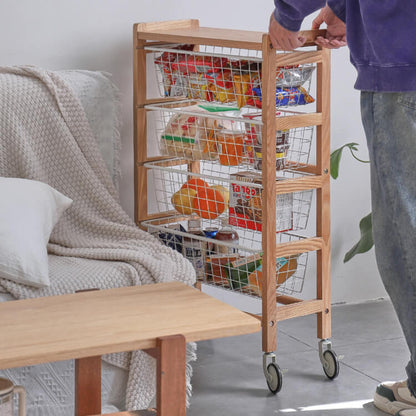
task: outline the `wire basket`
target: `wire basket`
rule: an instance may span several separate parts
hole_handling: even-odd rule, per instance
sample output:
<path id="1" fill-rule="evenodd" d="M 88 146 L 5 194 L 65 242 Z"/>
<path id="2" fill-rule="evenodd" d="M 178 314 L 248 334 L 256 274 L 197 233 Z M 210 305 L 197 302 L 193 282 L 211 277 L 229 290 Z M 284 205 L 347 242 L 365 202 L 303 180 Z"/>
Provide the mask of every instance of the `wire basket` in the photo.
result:
<path id="1" fill-rule="evenodd" d="M 248 169 L 262 170 L 262 113 L 258 109 L 246 107 L 240 110 L 236 107 L 228 105 L 214 105 L 191 100 L 181 102 L 151 105 L 145 108 L 157 111 L 157 118 L 156 127 L 160 153 L 168 156 L 184 158 L 191 160 L 207 160 L 216 161 L 223 166 L 244 166 Z M 312 126 L 276 131 L 276 170 L 295 169 L 308 165 L 314 129 Z M 276 117 L 283 117 L 294 114 L 294 111 L 276 111 Z"/>
<path id="2" fill-rule="evenodd" d="M 210 227 L 220 227 L 224 221 L 233 226 L 237 227 L 252 246 L 253 241 L 261 238 L 263 218 L 262 195 L 263 190 L 261 173 L 252 171 L 243 171 L 236 167 L 230 172 L 229 167 L 223 167 L 216 163 L 205 161 L 197 162 L 199 166 L 199 173 L 194 173 L 189 171 L 191 165 L 184 161 L 174 159 L 170 160 L 146 163 L 152 185 L 154 195 L 158 208 L 158 212 L 168 212 L 176 211 L 177 215 L 196 216 L 208 222 Z M 310 211 L 313 190 L 304 190 L 295 192 L 276 195 L 276 232 L 295 231 L 306 229 Z M 289 171 L 281 171 L 275 180 L 282 180 L 300 177 L 307 175 Z"/>
<path id="3" fill-rule="evenodd" d="M 192 263 L 195 269 L 198 281 L 217 287 L 239 293 L 256 297 L 261 297 L 262 283 L 263 279 L 262 270 L 262 256 L 261 243 L 249 247 L 243 244 L 248 242 L 238 238 L 237 232 L 233 229 L 234 239 L 225 241 L 218 238 L 222 231 L 213 230 L 206 221 L 193 219 L 189 221 L 183 218 L 173 219 L 167 223 L 163 220 L 146 221 L 142 224 L 146 226 L 148 231 L 154 235 L 164 244 L 179 252 Z M 303 288 L 308 257 L 308 253 L 303 253 L 276 259 L 276 274 L 277 294 L 288 295 L 301 292 Z M 279 243 L 295 241 L 302 238 L 293 234 L 281 233 L 278 239 Z M 198 225 L 191 229 L 193 223 Z"/>
<path id="4" fill-rule="evenodd" d="M 232 103 L 240 107 L 249 106 L 261 108 L 262 102 L 261 80 L 262 76 L 262 60 L 261 51 L 257 51 L 202 45 L 167 45 L 163 47 L 145 47 L 156 54 L 154 60 L 161 96 L 174 97 L 179 96 L 212 102 L 223 103 Z M 315 64 L 303 64 L 301 65 L 293 65 L 276 68 L 276 106 L 280 107 L 306 105 L 315 101 L 310 94 L 311 77 L 315 68 Z"/>

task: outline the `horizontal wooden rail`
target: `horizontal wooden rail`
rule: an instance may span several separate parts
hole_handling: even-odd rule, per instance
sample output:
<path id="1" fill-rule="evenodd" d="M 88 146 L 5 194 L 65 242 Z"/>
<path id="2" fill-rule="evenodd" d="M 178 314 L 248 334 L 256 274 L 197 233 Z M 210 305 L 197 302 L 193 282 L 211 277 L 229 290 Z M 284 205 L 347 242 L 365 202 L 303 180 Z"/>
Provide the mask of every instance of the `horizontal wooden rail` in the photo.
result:
<path id="1" fill-rule="evenodd" d="M 300 254 L 306 252 L 314 251 L 322 249 L 324 243 L 322 237 L 314 237 L 310 238 L 303 238 L 299 240 L 286 243 L 277 244 L 276 249 L 276 258 L 283 257 Z"/>
<path id="2" fill-rule="evenodd" d="M 323 118 L 321 113 L 309 113 L 305 114 L 290 115 L 281 117 L 276 117 L 276 130 L 287 130 L 287 129 L 322 125 Z"/>
<path id="3" fill-rule="evenodd" d="M 290 296 L 286 295 L 282 295 L 278 294 L 276 297 L 276 302 L 280 304 L 286 305 L 296 303 L 301 302 L 304 300 Z"/>
<path id="4" fill-rule="evenodd" d="M 309 300 L 277 307 L 275 318 L 276 321 L 280 321 L 297 317 L 304 316 L 325 311 L 324 310 L 324 304 L 323 300 Z"/>
<path id="5" fill-rule="evenodd" d="M 316 176 L 307 176 L 296 178 L 276 181 L 276 194 L 283 194 L 293 192 L 301 191 L 311 189 L 317 189 L 322 187 L 325 179 L 323 176 L 318 175 Z"/>
<path id="6" fill-rule="evenodd" d="M 281 53 L 277 54 L 276 61 L 276 65 L 280 67 L 281 66 L 287 66 L 303 64 L 314 63 L 321 63 L 323 58 L 322 57 L 322 51 L 313 51 L 309 52 L 299 51 L 300 52 L 294 51 L 296 52 L 285 53 Z"/>

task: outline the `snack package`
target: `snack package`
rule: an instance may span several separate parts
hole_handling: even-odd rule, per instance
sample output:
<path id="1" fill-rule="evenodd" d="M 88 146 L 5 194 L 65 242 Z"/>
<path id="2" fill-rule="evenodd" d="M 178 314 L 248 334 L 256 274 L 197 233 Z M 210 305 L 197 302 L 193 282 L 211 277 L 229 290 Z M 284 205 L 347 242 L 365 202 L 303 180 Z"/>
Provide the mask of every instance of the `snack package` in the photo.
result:
<path id="1" fill-rule="evenodd" d="M 210 56 L 190 55 L 185 55 L 181 54 L 172 64 L 172 70 L 184 74 L 192 74 L 199 73 L 206 74 L 210 72 L 214 73 L 216 72 L 220 72 L 223 68 L 227 66 L 228 60 L 225 58 L 214 57 Z"/>
<path id="2" fill-rule="evenodd" d="M 232 75 L 230 70 L 222 70 L 224 71 L 214 73 L 210 73 L 206 75 L 208 83 L 208 89 L 213 95 L 213 99 L 222 103 L 231 102 L 235 101 L 235 97 L 233 83 Z"/>
<path id="3" fill-rule="evenodd" d="M 284 106 L 305 105 L 314 102 L 314 98 L 306 92 L 306 91 L 303 87 L 286 88 L 276 87 L 276 107 Z M 253 88 L 254 96 L 247 99 L 247 105 L 255 106 L 261 109 L 262 105 L 262 93 L 261 88 Z"/>
<path id="4" fill-rule="evenodd" d="M 229 279 L 227 271 L 227 265 L 231 262 L 235 261 L 241 256 L 237 255 L 214 254 L 206 257 L 206 280 L 211 283 L 224 287 L 230 287 Z"/>
<path id="5" fill-rule="evenodd" d="M 188 98 L 193 99 L 208 101 L 213 101 L 213 96 L 212 92 L 208 88 L 208 81 L 205 74 L 190 74 L 187 79 L 188 79 L 188 89 L 187 87 L 188 94 Z"/>
<path id="6" fill-rule="evenodd" d="M 178 157 L 188 158 L 194 160 L 215 160 L 218 156 L 217 147 L 214 135 L 215 124 L 215 120 L 201 116 L 192 116 L 185 114 L 177 113 L 172 116 L 167 125 L 164 132 L 161 137 L 161 146 L 162 154 Z"/>
<path id="7" fill-rule="evenodd" d="M 251 274 L 261 265 L 262 261 L 261 254 L 255 254 L 251 256 L 242 257 L 230 262 L 225 265 L 225 269 L 227 276 L 228 282 L 230 287 L 235 290 L 239 290 L 248 285 L 248 279 Z"/>
<path id="8" fill-rule="evenodd" d="M 179 51 L 190 51 L 194 49 L 194 45 L 180 45 L 177 49 L 170 52 L 165 52 L 161 55 L 154 59 L 154 63 L 159 67 L 162 78 L 165 96 L 179 96 L 186 95 L 186 80 L 171 67 L 178 60 L 183 59 L 186 55 Z"/>
<path id="9" fill-rule="evenodd" d="M 291 256 L 287 258 L 281 257 L 276 259 L 276 284 L 278 288 L 296 272 L 298 264 L 297 260 L 297 256 Z M 250 293 L 257 295 L 261 297 L 262 295 L 262 282 L 263 284 L 262 263 L 248 276 L 247 285 L 243 287 L 243 290 L 246 290 Z"/>
<path id="10" fill-rule="evenodd" d="M 233 77 L 235 88 L 235 93 L 238 107 L 240 108 L 246 105 L 248 99 L 256 95 L 253 92 L 253 88 L 260 87 L 261 83 L 261 79 L 260 72 L 255 72 L 253 73 L 245 73 L 235 74 Z"/>
<path id="11" fill-rule="evenodd" d="M 169 224 L 166 231 L 159 231 L 155 234 L 163 244 L 181 253 L 183 249 L 182 245 L 183 243 L 183 237 L 175 233 L 175 231 L 179 231 L 184 232 L 186 231 L 182 225 L 178 224 Z M 170 229 L 173 232 L 169 232 Z"/>
<path id="12" fill-rule="evenodd" d="M 310 79 L 312 74 L 314 70 L 314 66 L 308 65 L 304 65 L 300 66 L 296 65 L 293 66 L 278 67 L 276 78 L 276 86 L 286 88 L 300 87 Z"/>
<path id="13" fill-rule="evenodd" d="M 262 178 L 260 173 L 248 171 L 230 175 L 229 223 L 231 225 L 258 231 L 262 231 L 262 189 L 257 186 L 253 186 L 253 183 L 257 185 L 262 184 Z M 293 229 L 292 208 L 293 210 L 293 194 L 289 193 L 287 194 L 280 194 L 276 196 L 276 232 L 288 231 Z"/>

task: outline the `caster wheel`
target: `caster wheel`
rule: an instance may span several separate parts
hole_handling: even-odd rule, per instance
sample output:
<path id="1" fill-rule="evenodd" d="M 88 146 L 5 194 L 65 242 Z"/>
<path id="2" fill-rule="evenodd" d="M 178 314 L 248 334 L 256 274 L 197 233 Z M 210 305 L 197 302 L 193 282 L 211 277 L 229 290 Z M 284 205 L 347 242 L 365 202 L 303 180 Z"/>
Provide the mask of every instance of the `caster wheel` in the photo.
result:
<path id="1" fill-rule="evenodd" d="M 281 390 L 283 381 L 282 373 L 279 367 L 276 363 L 273 362 L 268 364 L 267 368 L 267 372 L 269 377 L 266 379 L 269 390 L 274 394 L 276 394 Z"/>
<path id="2" fill-rule="evenodd" d="M 337 355 L 331 350 L 326 350 L 323 354 L 324 361 L 323 368 L 325 375 L 331 380 L 335 379 L 339 374 L 339 363 Z"/>

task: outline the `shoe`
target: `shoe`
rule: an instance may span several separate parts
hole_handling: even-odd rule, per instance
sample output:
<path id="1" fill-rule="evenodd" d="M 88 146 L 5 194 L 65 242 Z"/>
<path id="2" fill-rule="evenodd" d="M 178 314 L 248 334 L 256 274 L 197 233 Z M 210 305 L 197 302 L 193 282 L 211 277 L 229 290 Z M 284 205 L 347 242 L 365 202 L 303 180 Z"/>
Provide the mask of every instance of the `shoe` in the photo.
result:
<path id="1" fill-rule="evenodd" d="M 384 382 L 378 385 L 374 397 L 374 405 L 379 409 L 391 415 L 416 416 L 416 398 L 412 396 L 407 386 L 407 380 L 397 382 Z M 415 412 L 407 414 L 402 412 L 408 409 L 412 410 Z"/>

